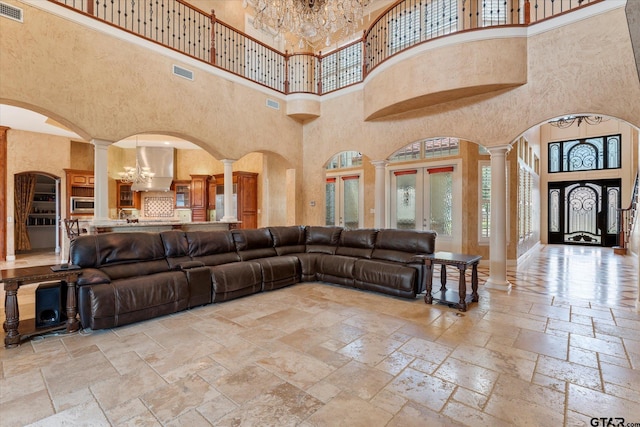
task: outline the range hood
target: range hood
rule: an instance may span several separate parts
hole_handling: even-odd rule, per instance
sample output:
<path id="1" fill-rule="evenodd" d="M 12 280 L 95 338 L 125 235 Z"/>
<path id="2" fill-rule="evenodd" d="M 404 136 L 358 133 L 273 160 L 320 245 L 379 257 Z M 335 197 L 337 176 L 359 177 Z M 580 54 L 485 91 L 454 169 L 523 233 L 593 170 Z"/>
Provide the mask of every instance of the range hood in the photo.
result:
<path id="1" fill-rule="evenodd" d="M 174 148 L 166 147 L 152 147 L 142 146 L 137 148 L 136 153 L 137 162 L 140 167 L 147 167 L 155 174 L 150 182 L 132 183 L 132 191 L 169 191 L 174 175 Z"/>

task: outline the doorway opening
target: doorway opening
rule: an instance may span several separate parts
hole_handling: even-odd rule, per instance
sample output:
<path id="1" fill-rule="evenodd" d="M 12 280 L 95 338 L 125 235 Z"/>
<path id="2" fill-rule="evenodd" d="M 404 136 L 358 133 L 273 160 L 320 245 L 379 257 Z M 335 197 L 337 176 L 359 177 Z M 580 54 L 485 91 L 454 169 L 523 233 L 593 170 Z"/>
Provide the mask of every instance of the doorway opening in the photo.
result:
<path id="1" fill-rule="evenodd" d="M 15 207 L 16 229 L 16 254 L 22 254 L 38 252 L 60 252 L 59 227 L 60 220 L 59 189 L 58 180 L 49 175 L 35 172 L 16 174 L 15 179 L 16 202 Z"/>

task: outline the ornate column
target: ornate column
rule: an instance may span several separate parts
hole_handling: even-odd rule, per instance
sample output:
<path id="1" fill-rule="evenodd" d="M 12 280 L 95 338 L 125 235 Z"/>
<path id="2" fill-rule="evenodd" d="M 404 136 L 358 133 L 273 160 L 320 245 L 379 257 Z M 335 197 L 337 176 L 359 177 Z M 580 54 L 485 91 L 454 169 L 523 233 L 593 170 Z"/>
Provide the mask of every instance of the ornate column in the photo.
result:
<path id="1" fill-rule="evenodd" d="M 386 160 L 379 160 L 377 161 L 371 161 L 371 164 L 375 166 L 375 206 L 374 227 L 379 229 L 386 228 L 385 207 L 385 174 L 387 162 Z"/>
<path id="2" fill-rule="evenodd" d="M 491 156 L 491 217 L 490 240 L 490 276 L 485 285 L 487 288 L 507 291 L 511 289 L 511 284 L 506 280 L 507 258 L 506 252 L 507 246 L 507 225 L 506 217 L 507 213 L 506 208 L 507 195 L 506 176 L 506 155 L 512 146 L 499 146 L 495 147 L 487 148 Z"/>
<path id="3" fill-rule="evenodd" d="M 233 164 L 236 160 L 226 159 L 222 160 L 224 167 L 224 214 L 220 221 L 227 222 L 237 222 L 237 216 L 233 212 Z"/>
<path id="4" fill-rule="evenodd" d="M 109 218 L 108 211 L 108 160 L 107 149 L 113 142 L 99 139 L 92 139 L 91 142 L 94 146 L 94 202 L 95 200 L 94 220 L 103 220 Z"/>

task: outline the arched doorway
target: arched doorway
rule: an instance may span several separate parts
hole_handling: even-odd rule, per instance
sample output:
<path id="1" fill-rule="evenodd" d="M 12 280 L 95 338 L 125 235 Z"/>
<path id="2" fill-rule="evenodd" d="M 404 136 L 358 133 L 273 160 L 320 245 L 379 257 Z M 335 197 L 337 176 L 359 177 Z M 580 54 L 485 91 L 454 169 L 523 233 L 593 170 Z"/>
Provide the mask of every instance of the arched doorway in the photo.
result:
<path id="1" fill-rule="evenodd" d="M 16 254 L 22 254 L 34 252 L 60 252 L 59 226 L 60 222 L 60 195 L 59 178 L 46 173 L 35 171 L 16 174 L 14 178 L 15 182 L 15 242 Z"/>

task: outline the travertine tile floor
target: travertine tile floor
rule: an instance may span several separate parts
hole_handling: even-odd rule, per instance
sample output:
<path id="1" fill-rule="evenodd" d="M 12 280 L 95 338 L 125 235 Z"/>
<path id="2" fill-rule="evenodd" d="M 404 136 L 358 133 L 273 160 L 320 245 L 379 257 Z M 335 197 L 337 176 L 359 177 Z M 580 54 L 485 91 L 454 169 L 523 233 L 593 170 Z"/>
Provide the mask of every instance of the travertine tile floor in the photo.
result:
<path id="1" fill-rule="evenodd" d="M 591 418 L 624 418 L 631 426 L 640 424 L 640 315 L 635 308 L 637 298 L 637 258 L 612 255 L 611 249 L 545 246 L 525 265 L 508 273 L 514 289 L 508 293 L 480 288 L 481 301 L 464 314 L 442 305 L 427 306 L 420 298 L 412 301 L 319 283 L 307 283 L 115 329 L 39 338 L 12 349 L 0 349 L 0 426 L 39 425 L 293 426 L 539 426 L 593 426 Z M 22 316 L 33 314 L 33 288 L 20 290 Z M 488 271 L 481 267 L 481 285 Z M 448 279 L 454 285 L 457 272 Z"/>

